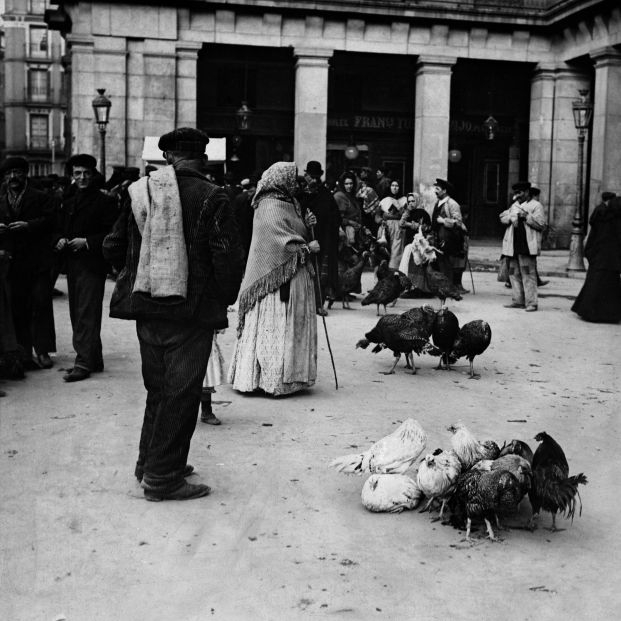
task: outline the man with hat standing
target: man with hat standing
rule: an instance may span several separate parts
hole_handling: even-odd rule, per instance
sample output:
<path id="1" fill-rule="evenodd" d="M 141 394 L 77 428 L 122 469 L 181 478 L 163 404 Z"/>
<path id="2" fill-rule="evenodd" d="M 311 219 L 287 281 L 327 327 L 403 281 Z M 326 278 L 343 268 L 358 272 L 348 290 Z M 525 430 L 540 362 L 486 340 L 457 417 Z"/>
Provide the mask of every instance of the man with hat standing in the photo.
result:
<path id="1" fill-rule="evenodd" d="M 434 189 L 437 199 L 431 218 L 431 228 L 437 239 L 436 244 L 443 254 L 439 255 L 437 260 L 438 268 L 452 283 L 459 287 L 462 293 L 468 292 L 461 286 L 461 276 L 466 266 L 465 239 L 467 230 L 463 222 L 460 205 L 451 196 L 453 189 L 452 184 L 446 180 L 437 178 L 434 185 Z"/>
<path id="2" fill-rule="evenodd" d="M 524 308 L 528 312 L 537 311 L 538 305 L 536 259 L 541 249 L 541 232 L 545 225 L 545 217 L 542 205 L 537 201 L 531 201 L 529 195 L 531 184 L 527 181 L 521 181 L 512 186 L 515 198 L 514 202 L 511 207 L 500 214 L 500 221 L 507 227 L 503 238 L 502 253 L 505 257 L 509 257 L 509 274 L 512 290 L 512 303 L 505 306 L 509 308 Z"/>
<path id="3" fill-rule="evenodd" d="M 28 162 L 22 157 L 10 157 L 3 163 L 2 170 L 5 182 L 0 193 L 0 245 L 11 257 L 9 276 L 12 304 L 13 321 L 18 344 L 23 348 L 25 358 L 23 362 L 26 368 L 52 368 L 52 361 L 48 353 L 56 351 L 55 334 L 52 300 L 52 272 L 53 258 L 51 246 L 51 236 L 54 225 L 55 211 L 55 201 L 47 194 L 31 187 L 28 181 Z M 32 352 L 34 346 L 35 358 Z"/>
<path id="4" fill-rule="evenodd" d="M 111 301 L 110 317 L 135 320 L 142 361 L 142 373 L 147 396 L 135 475 L 141 482 L 147 501 L 186 500 L 207 496 L 211 489 L 205 484 L 190 484 L 184 479 L 194 471 L 187 460 L 200 402 L 214 331 L 228 327 L 227 307 L 235 302 L 241 284 L 243 265 L 238 233 L 226 191 L 205 179 L 207 134 L 192 128 L 179 128 L 161 137 L 158 144 L 168 164 L 129 187 L 130 200 L 104 243 L 104 255 L 120 272 Z"/>
<path id="5" fill-rule="evenodd" d="M 63 269 L 67 275 L 69 306 L 73 335 L 73 345 L 76 355 L 73 368 L 62 377 L 67 382 L 76 382 L 88 378 L 92 372 L 100 372 L 104 369 L 101 336 L 102 309 L 106 277 L 110 268 L 103 257 L 101 248 L 104 237 L 110 232 L 118 214 L 117 201 L 95 187 L 96 159 L 87 153 L 71 156 L 67 163 L 76 191 L 64 202 L 54 239 L 54 250 L 60 254 Z"/>
<path id="6" fill-rule="evenodd" d="M 341 223 L 341 215 L 337 204 L 333 196 L 322 182 L 323 170 L 319 161 L 308 161 L 304 173 L 306 187 L 304 192 L 301 196 L 301 203 L 305 212 L 309 210 L 317 217 L 317 223 L 314 228 L 315 238 L 319 243 L 320 250 L 317 256 L 317 263 L 320 279 L 326 289 L 320 292 L 317 279 L 314 280 L 317 313 L 321 315 L 327 315 L 327 311 L 323 307 L 322 302 L 325 302 L 326 294 L 333 297 L 338 289 L 338 255 L 339 230 Z"/>

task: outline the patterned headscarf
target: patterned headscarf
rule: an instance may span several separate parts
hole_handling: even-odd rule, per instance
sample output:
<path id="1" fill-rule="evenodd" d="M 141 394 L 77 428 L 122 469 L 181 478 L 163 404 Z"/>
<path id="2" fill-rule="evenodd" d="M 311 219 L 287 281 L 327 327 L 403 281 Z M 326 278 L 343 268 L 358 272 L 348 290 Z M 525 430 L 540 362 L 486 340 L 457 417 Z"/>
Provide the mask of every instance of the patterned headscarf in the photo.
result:
<path id="1" fill-rule="evenodd" d="M 256 192 L 253 198 L 252 206 L 256 209 L 260 200 L 267 198 L 272 198 L 284 201 L 291 202 L 295 205 L 296 201 L 295 196 L 297 188 L 297 165 L 293 162 L 276 162 L 264 172 L 257 186 Z"/>

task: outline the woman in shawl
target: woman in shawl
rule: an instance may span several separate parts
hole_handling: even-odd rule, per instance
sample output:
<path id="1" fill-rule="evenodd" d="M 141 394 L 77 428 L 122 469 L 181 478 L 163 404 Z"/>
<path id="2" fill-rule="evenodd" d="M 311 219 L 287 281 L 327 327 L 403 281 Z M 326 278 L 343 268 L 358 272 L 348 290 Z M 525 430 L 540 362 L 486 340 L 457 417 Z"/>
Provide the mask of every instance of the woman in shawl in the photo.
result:
<path id="1" fill-rule="evenodd" d="M 406 198 L 403 194 L 398 180 L 392 180 L 390 186 L 390 191 L 389 195 L 382 199 L 379 203 L 384 223 L 384 228 L 390 251 L 390 255 L 389 268 L 396 271 L 399 267 L 405 243 L 405 229 L 400 226 L 400 221 L 406 206 Z"/>
<path id="2" fill-rule="evenodd" d="M 229 372 L 229 380 L 236 391 L 249 392 L 259 389 L 271 395 L 281 395 L 293 393 L 313 385 L 316 378 L 317 338 L 316 325 L 316 311 L 311 254 L 319 252 L 319 243 L 310 240 L 309 227 L 315 224 L 316 218 L 310 213 L 304 218 L 295 196 L 297 191 L 297 166 L 291 162 L 278 162 L 265 171 L 259 183 L 253 201 L 254 213 L 252 238 L 245 275 L 240 289 L 237 339 Z"/>
<path id="3" fill-rule="evenodd" d="M 334 198 L 338 206 L 342 221 L 342 226 L 345 232 L 348 246 L 356 246 L 357 237 L 362 225 L 362 213 L 356 197 L 356 176 L 350 172 L 344 172 L 339 179 L 336 190 L 334 194 Z"/>
<path id="4" fill-rule="evenodd" d="M 621 200 L 612 193 L 603 193 L 602 203 L 594 209 L 589 221 L 590 230 L 584 250 L 584 254 L 588 261 L 588 270 L 584 284 L 571 309 L 584 320 L 597 323 L 618 323 L 621 319 Z"/>

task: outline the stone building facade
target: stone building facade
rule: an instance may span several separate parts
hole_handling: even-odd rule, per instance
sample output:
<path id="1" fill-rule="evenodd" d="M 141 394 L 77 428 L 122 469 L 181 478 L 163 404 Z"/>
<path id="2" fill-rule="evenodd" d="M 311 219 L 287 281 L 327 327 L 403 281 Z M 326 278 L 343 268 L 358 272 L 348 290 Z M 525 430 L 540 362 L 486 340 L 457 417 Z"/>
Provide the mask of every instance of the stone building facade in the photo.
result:
<path id="1" fill-rule="evenodd" d="M 571 104 L 587 88 L 595 106 L 586 148 L 587 203 L 592 209 L 601 190 L 621 190 L 621 9 L 616 1 L 574 0 L 364 0 L 271 1 L 257 0 L 138 2 L 60 0 L 47 15 L 48 24 L 64 33 L 71 73 L 70 117 L 75 151 L 98 152 L 91 102 L 97 88 L 105 88 L 113 103 L 108 134 L 109 164 L 139 165 L 144 136 L 157 135 L 179 125 L 200 126 L 212 134 L 229 138 L 229 166 L 243 174 L 282 158 L 293 158 L 301 167 L 310 159 L 319 159 L 333 177 L 342 166 L 385 165 L 409 188 L 428 188 L 436 177 L 447 177 L 455 183 L 459 201 L 468 206 L 474 236 L 497 236 L 497 212 L 506 206 L 511 183 L 524 176 L 541 189 L 548 214 L 550 245 L 567 247 L 577 198 L 578 145 Z M 247 129 L 236 127 L 236 111 L 244 100 L 253 112 Z M 342 158 L 349 145 L 349 154 L 354 160 Z M 484 126 L 490 116 L 496 124 Z"/>
<path id="2" fill-rule="evenodd" d="M 49 0 L 4 0 L 2 10 L 3 51 L 2 69 L 3 133 L 2 155 L 23 155 L 29 162 L 31 175 L 63 174 L 66 150 L 70 150 L 71 144 L 66 141 L 65 128 L 68 92 L 62 60 L 66 43 L 58 32 L 50 31 L 44 21 L 44 14 L 49 5 Z"/>

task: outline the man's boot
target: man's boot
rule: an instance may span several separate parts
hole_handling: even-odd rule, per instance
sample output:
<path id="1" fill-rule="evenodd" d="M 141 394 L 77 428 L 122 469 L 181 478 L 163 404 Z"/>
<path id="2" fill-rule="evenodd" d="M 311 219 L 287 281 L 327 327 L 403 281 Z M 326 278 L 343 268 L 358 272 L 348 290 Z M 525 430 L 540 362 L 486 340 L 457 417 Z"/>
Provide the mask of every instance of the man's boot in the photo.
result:
<path id="1" fill-rule="evenodd" d="M 212 425 L 220 425 L 221 421 L 213 414 L 212 410 L 211 397 L 211 393 L 204 390 L 201 396 L 201 422 Z"/>

